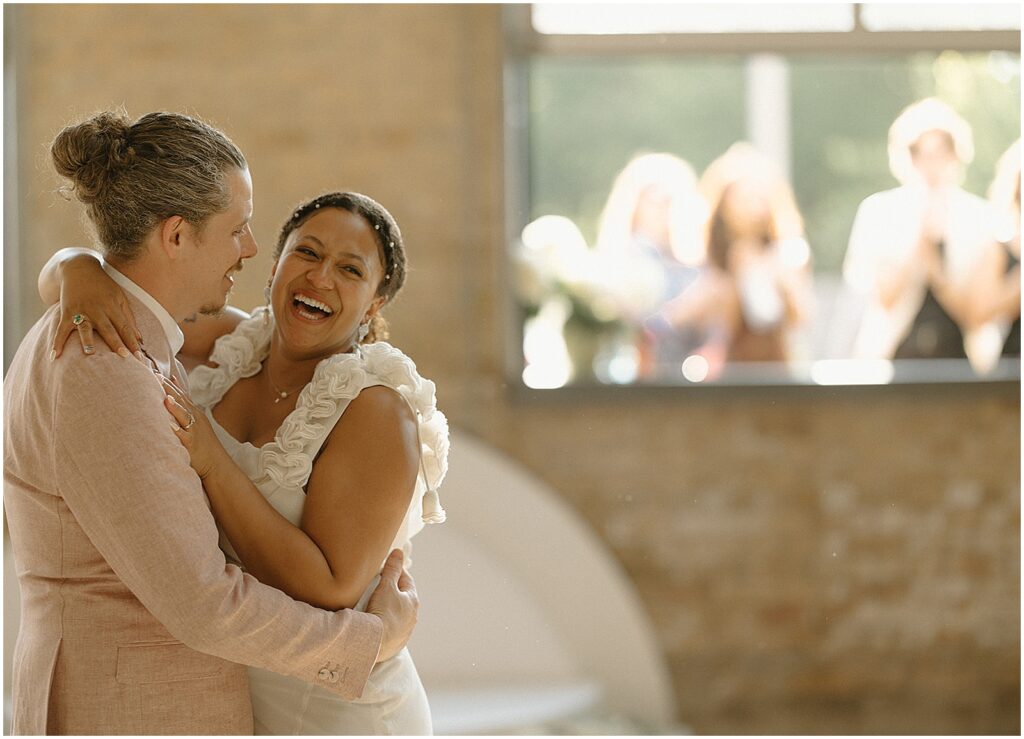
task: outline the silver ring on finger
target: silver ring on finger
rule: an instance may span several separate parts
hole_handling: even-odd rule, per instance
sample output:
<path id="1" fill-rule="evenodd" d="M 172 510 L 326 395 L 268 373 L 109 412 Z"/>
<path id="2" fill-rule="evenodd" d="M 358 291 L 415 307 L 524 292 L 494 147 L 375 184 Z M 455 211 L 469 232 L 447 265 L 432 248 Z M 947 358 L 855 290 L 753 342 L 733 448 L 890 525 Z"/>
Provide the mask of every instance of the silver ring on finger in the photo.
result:
<path id="1" fill-rule="evenodd" d="M 194 425 L 196 420 L 194 414 L 186 409 L 186 414 L 187 412 L 189 418 L 188 423 L 181 428 L 187 431 Z"/>

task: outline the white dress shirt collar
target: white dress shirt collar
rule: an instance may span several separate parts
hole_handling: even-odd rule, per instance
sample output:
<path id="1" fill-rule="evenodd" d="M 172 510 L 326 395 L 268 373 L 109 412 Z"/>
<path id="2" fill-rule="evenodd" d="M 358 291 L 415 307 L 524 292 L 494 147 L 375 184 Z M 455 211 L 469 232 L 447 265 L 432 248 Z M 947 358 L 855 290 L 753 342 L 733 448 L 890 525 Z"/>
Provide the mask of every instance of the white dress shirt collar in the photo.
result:
<path id="1" fill-rule="evenodd" d="M 106 272 L 120 287 L 143 303 L 156 317 L 164 331 L 171 351 L 171 358 L 177 355 L 184 343 L 184 335 L 180 328 L 169 313 L 157 300 L 135 283 L 104 260 L 103 267 Z"/>

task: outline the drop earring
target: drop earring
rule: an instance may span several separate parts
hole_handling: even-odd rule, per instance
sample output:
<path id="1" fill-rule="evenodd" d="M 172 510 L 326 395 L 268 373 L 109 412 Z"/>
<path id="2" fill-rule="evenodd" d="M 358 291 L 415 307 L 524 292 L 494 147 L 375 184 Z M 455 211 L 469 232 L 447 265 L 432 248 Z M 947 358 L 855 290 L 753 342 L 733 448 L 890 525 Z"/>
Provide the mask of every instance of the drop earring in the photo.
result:
<path id="1" fill-rule="evenodd" d="M 358 342 L 361 343 L 365 339 L 369 332 L 369 323 L 361 323 L 358 329 Z"/>

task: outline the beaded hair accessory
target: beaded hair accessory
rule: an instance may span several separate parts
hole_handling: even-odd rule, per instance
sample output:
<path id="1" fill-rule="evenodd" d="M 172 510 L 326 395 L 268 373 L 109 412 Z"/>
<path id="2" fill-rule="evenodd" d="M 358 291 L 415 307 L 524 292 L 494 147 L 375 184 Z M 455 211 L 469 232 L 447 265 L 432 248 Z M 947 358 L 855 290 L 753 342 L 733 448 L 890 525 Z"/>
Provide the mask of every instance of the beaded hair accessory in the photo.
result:
<path id="1" fill-rule="evenodd" d="M 384 280 L 385 282 L 391 279 L 391 271 L 384 272 Z M 381 223 L 374 223 L 374 231 L 380 231 L 381 227 Z M 394 242 L 387 242 L 388 249 L 394 249 Z"/>
<path id="2" fill-rule="evenodd" d="M 331 205 L 328 201 L 330 196 L 322 196 L 323 200 L 319 198 L 303 208 L 299 208 L 294 211 L 289 221 L 296 222 L 311 212 L 320 209 L 324 204 Z M 391 255 L 390 250 L 394 249 L 396 243 L 392 240 L 386 241 L 386 247 L 382 242 L 382 247 L 388 256 L 385 274 L 383 278 L 384 282 L 389 282 L 392 277 L 393 267 L 390 263 L 390 259 Z M 374 223 L 374 231 L 381 232 L 381 223 Z M 363 218 L 368 218 L 363 213 Z"/>

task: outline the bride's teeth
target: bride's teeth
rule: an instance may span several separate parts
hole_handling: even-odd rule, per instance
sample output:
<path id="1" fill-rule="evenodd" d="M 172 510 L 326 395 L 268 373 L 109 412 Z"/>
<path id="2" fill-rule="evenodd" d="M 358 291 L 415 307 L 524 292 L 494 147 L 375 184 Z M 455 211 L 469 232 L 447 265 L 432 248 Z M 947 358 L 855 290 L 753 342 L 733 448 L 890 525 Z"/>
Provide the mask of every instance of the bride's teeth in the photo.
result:
<path id="1" fill-rule="evenodd" d="M 333 310 L 328 306 L 320 301 L 314 299 L 304 295 L 296 295 L 295 300 L 297 301 L 318 309 L 329 315 L 333 313 Z"/>

